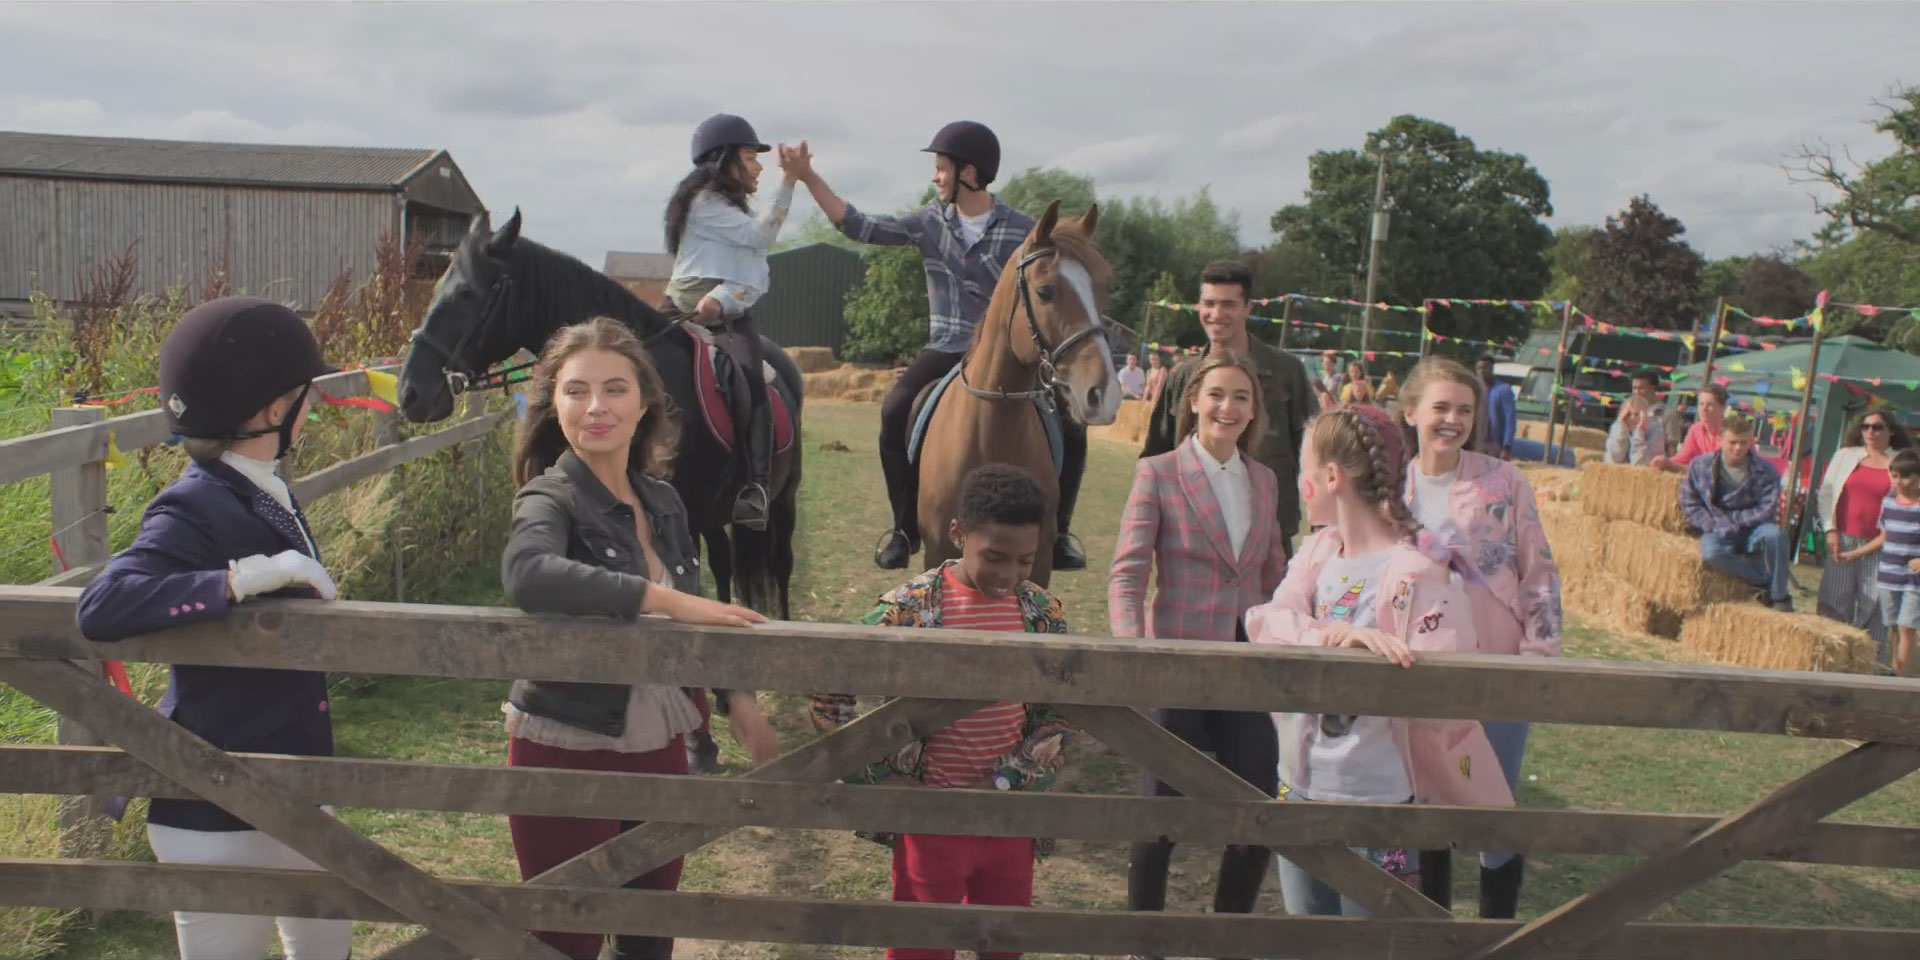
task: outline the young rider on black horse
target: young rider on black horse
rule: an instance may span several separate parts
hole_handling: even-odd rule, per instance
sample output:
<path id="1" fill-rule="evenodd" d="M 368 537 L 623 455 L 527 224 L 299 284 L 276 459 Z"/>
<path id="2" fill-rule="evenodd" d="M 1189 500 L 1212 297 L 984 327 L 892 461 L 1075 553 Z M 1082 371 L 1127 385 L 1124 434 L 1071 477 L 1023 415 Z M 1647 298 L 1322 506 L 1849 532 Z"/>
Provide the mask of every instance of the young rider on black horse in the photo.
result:
<path id="1" fill-rule="evenodd" d="M 864 214 L 837 196 L 804 158 L 797 173 L 822 211 L 849 238 L 868 244 L 916 246 L 923 256 L 930 313 L 929 343 L 902 373 L 883 402 L 879 448 L 895 525 L 877 552 L 875 561 L 882 569 L 903 569 L 918 548 L 918 476 L 907 449 L 913 403 L 922 389 L 944 376 L 959 363 L 990 301 L 1000 273 L 1033 229 L 1034 219 L 1004 203 L 987 191 L 1000 166 L 1000 145 L 994 133 L 983 124 L 961 120 L 944 126 L 923 151 L 936 154 L 933 182 L 938 192 L 936 200 L 905 216 Z M 1087 460 L 1085 427 L 1062 417 L 1065 445 L 1053 570 L 1084 570 L 1086 558 L 1067 532 Z"/>
<path id="2" fill-rule="evenodd" d="M 757 155 L 770 150 L 744 118 L 720 113 L 702 122 L 693 133 L 691 151 L 695 168 L 678 184 L 665 215 L 667 248 L 676 258 L 667 294 L 675 311 L 707 327 L 731 327 L 731 353 L 741 361 L 750 396 L 750 412 L 741 434 L 749 473 L 732 512 L 731 521 L 759 531 L 767 528 L 772 429 L 760 340 L 748 311 L 769 289 L 768 253 L 785 221 L 797 179 L 783 158 L 784 180 L 772 203 L 756 217 L 747 198 L 757 192 L 761 166 Z"/>

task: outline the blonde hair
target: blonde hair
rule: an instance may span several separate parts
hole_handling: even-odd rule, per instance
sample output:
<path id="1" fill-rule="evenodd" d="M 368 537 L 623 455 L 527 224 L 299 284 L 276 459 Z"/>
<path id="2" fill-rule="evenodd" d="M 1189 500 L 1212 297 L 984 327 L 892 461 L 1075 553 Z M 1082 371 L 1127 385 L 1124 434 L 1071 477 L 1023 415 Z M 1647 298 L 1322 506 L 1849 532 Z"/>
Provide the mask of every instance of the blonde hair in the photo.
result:
<path id="1" fill-rule="evenodd" d="M 1339 466 L 1352 481 L 1355 493 L 1364 501 L 1375 505 L 1400 534 L 1410 541 L 1421 528 L 1402 497 L 1407 460 L 1405 443 L 1391 418 L 1377 406 L 1353 404 L 1319 414 L 1311 423 L 1307 441 L 1320 462 Z"/>
<path id="2" fill-rule="evenodd" d="M 647 475 L 664 479 L 669 473 L 678 437 L 664 385 L 643 345 L 629 328 L 612 318 L 601 316 L 560 329 L 551 338 L 542 354 L 529 394 L 526 414 L 518 431 L 512 461 L 515 484 L 521 486 L 551 467 L 568 447 L 555 410 L 556 377 L 566 361 L 581 353 L 598 350 L 620 354 L 632 364 L 644 411 L 633 433 L 629 468 L 638 467 Z"/>
<path id="3" fill-rule="evenodd" d="M 1416 363 L 1401 386 L 1398 397 L 1403 411 L 1410 415 L 1416 411 L 1427 388 L 1438 383 L 1449 382 L 1468 388 L 1474 395 L 1474 417 L 1467 436 L 1462 443 L 1463 448 L 1472 450 L 1478 438 L 1479 425 L 1485 403 L 1485 384 L 1471 371 L 1457 361 L 1443 357 L 1428 357 Z M 1405 428 L 1408 449 L 1418 451 L 1417 431 L 1408 423 Z"/>
<path id="4" fill-rule="evenodd" d="M 1206 377 L 1214 371 L 1227 368 L 1240 370 L 1251 383 L 1254 416 L 1237 440 L 1238 449 L 1250 456 L 1254 455 L 1265 430 L 1265 411 L 1260 378 L 1249 357 L 1231 350 L 1221 350 L 1210 354 L 1200 364 L 1187 384 L 1180 401 L 1176 425 L 1176 442 L 1185 442 L 1197 428 L 1198 418 L 1192 408 Z"/>

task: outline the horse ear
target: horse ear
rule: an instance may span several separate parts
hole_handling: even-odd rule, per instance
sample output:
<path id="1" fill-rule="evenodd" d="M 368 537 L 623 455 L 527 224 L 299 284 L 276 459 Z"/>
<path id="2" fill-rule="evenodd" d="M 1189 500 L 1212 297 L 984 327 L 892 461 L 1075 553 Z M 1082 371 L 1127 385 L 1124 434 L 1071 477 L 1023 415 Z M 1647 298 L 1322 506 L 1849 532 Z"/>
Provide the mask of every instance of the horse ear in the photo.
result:
<path id="1" fill-rule="evenodd" d="M 1098 204 L 1094 203 L 1090 205 L 1086 213 L 1082 215 L 1079 221 L 1081 229 L 1084 235 L 1089 238 L 1093 237 L 1098 224 L 1099 214 Z"/>
<path id="2" fill-rule="evenodd" d="M 503 256 L 507 254 L 519 237 L 522 221 L 521 213 L 517 207 L 511 217 L 490 239 L 487 246 L 487 253 L 496 256 Z"/>
<path id="3" fill-rule="evenodd" d="M 1048 205 L 1036 225 L 1033 232 L 1033 245 L 1037 247 L 1047 244 L 1050 240 L 1051 233 L 1057 224 L 1060 202 L 1057 198 Z"/>

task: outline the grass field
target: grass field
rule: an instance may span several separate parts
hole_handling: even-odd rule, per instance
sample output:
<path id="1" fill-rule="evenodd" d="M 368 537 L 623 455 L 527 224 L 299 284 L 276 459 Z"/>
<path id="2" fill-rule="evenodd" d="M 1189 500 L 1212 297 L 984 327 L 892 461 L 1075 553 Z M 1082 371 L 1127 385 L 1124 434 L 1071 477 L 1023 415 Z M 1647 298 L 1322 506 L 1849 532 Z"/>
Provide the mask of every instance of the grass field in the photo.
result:
<path id="1" fill-rule="evenodd" d="M 1745 735 L 1556 726 L 1535 728 L 1521 800 L 1531 806 L 1706 813 L 1730 812 L 1839 753 L 1841 745 Z M 876 407 L 820 403 L 808 409 L 807 458 L 795 609 L 801 620 L 853 620 L 901 576 L 876 570 L 868 557 L 887 521 L 874 445 Z M 498 711 L 507 683 L 409 678 L 351 678 L 334 706 L 341 755 L 482 765 L 506 760 Z M 1660 920 L 1920 927 L 1920 873 L 1751 863 L 1700 887 L 1654 914 Z M 885 898 L 888 888 L 886 851 L 844 833 L 740 831 L 688 858 L 682 889 L 835 898 Z M 517 878 L 504 818 L 344 808 L 343 820 L 436 874 L 505 881 Z M 1119 513 L 1130 483 L 1135 450 L 1096 441 L 1077 522 L 1090 554 L 1091 571 L 1058 575 L 1054 583 L 1078 632 L 1105 633 L 1105 576 Z M 1036 900 L 1045 905 L 1114 908 L 1124 905 L 1126 849 L 1121 844 L 1066 843 L 1038 871 Z M 53 958 L 173 957 L 170 921 L 163 917 L 117 913 L 94 928 L 69 927 Z M 1627 858 L 1543 856 L 1530 861 L 1522 915 L 1538 915 L 1628 867 Z M 1074 754 L 1061 788 L 1081 792 L 1131 793 L 1134 770 L 1091 743 Z M 1219 851 L 1188 846 L 1176 850 L 1171 908 L 1198 912 L 1210 902 L 1211 873 Z M 682 941 L 678 957 L 877 957 L 880 951 L 810 946 Z M 1920 825 L 1920 778 L 1911 778 L 1840 813 L 1840 819 Z M 1680 655 L 1676 647 L 1661 642 L 1609 636 L 1574 625 L 1566 652 L 1580 657 L 1654 659 Z M 810 736 L 799 697 L 768 696 L 768 707 L 789 748 Z M 355 955 L 371 956 L 410 934 L 406 927 L 366 924 L 358 932 Z M 490 563 L 476 564 L 470 602 L 500 603 Z M 1456 867 L 1462 913 L 1469 912 L 1477 879 L 1467 858 Z M 745 770 L 744 756 L 721 736 L 730 773 Z M 1278 894 L 1270 878 L 1260 909 L 1279 914 Z"/>

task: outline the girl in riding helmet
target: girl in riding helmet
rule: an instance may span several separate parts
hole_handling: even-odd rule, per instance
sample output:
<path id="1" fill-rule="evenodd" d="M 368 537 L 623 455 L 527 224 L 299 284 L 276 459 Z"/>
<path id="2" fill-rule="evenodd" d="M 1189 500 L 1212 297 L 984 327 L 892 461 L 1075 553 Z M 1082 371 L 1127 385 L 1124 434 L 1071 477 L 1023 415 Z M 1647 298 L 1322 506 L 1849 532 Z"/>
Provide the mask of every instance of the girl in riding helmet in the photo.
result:
<path id="1" fill-rule="evenodd" d="M 730 114 L 718 114 L 702 122 L 694 132 L 691 149 L 694 169 L 680 182 L 668 204 L 665 217 L 666 245 L 676 260 L 666 293 L 674 309 L 709 327 L 732 326 L 732 354 L 742 361 L 751 405 L 743 440 L 750 475 L 734 506 L 732 521 L 759 531 L 767 526 L 772 427 L 770 423 L 761 345 L 747 310 L 769 290 L 768 254 L 787 216 L 797 178 L 783 154 L 781 165 L 786 174 L 773 202 L 756 217 L 747 197 L 757 192 L 762 166 L 757 156 L 770 150 L 746 120 Z"/>
<path id="2" fill-rule="evenodd" d="M 112 559 L 81 595 L 77 612 L 79 630 L 90 640 L 107 643 L 166 628 L 224 617 L 233 606 L 259 596 L 334 599 L 335 585 L 321 564 L 312 531 L 275 467 L 301 433 L 314 379 L 331 372 L 306 324 L 287 307 L 258 298 L 230 297 L 203 303 L 182 317 L 161 348 L 159 379 L 163 415 L 193 461 L 149 504 L 136 542 Z M 318 756 L 333 755 L 326 675 L 302 670 L 175 665 L 160 710 L 176 723 L 225 751 Z M 150 846 L 161 863 L 318 871 L 306 857 L 209 802 L 154 798 L 147 814 Z M 179 955 L 186 960 L 222 960 L 265 956 L 276 925 L 290 960 L 341 960 L 350 954 L 352 920 L 253 916 L 183 911 L 174 913 Z"/>

